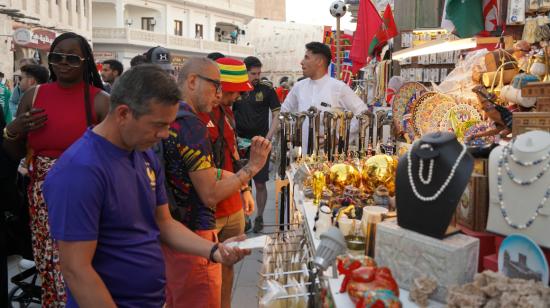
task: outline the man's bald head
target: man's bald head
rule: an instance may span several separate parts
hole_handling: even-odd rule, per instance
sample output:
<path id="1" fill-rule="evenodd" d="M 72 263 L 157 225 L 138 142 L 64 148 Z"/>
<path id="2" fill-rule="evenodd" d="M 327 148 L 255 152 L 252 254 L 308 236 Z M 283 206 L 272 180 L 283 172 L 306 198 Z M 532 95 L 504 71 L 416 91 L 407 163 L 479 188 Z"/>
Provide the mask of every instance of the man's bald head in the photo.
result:
<path id="1" fill-rule="evenodd" d="M 179 73 L 178 78 L 178 84 L 183 85 L 185 81 L 186 81 L 190 74 L 199 74 L 213 67 L 217 68 L 217 63 L 212 60 L 208 58 L 204 57 L 194 57 L 185 61 L 185 62 Z"/>
<path id="2" fill-rule="evenodd" d="M 184 101 L 188 103 L 196 112 L 210 112 L 215 105 L 217 105 L 221 97 L 221 93 L 218 92 L 216 82 L 220 80 L 220 72 L 217 64 L 213 61 L 211 59 L 195 57 L 186 61 L 179 74 L 178 78 L 178 82 Z"/>

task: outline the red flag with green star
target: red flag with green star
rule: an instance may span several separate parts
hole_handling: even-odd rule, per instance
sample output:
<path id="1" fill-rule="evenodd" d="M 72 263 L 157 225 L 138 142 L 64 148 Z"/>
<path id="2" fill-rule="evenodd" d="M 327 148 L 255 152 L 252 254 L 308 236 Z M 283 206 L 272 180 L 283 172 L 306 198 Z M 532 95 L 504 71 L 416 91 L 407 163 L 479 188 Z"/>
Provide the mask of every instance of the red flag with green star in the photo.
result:
<path id="1" fill-rule="evenodd" d="M 373 3 L 369 0 L 361 0 L 359 3 L 359 8 L 358 13 L 356 30 L 354 34 L 350 57 L 353 63 L 352 72 L 356 73 L 370 61 L 368 51 L 369 44 L 372 40 L 380 26 L 382 22 L 380 15 Z"/>
<path id="2" fill-rule="evenodd" d="M 383 46 L 387 43 L 388 40 L 398 35 L 398 31 L 393 15 L 392 10 L 390 5 L 388 4 L 384 12 L 383 21 L 379 29 L 369 45 L 369 55 L 373 56 L 381 50 Z"/>

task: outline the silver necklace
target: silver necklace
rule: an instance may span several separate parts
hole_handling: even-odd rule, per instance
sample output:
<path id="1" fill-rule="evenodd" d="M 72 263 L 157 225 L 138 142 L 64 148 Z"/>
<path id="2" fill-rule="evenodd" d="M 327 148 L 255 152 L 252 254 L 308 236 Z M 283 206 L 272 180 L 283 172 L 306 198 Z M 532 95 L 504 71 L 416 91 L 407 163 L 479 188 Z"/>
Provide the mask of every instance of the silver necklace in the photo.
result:
<path id="1" fill-rule="evenodd" d="M 409 182 L 414 193 L 417 198 L 422 201 L 427 202 L 433 201 L 437 199 L 447 187 L 454 176 L 455 172 L 466 152 L 467 148 L 463 143 L 462 145 L 462 149 L 460 153 L 452 167 L 450 172 L 448 176 L 440 188 L 436 192 L 433 196 L 425 196 L 421 195 L 418 191 L 413 177 L 412 170 L 412 160 L 411 158 L 412 148 L 407 154 L 408 167 L 407 165 Z M 428 179 L 424 179 L 423 176 L 420 176 L 422 183 L 426 185 L 430 183 L 432 179 L 434 159 L 431 159 L 430 164 L 430 171 L 429 169 Z M 418 167 L 422 169 L 418 172 L 422 173 L 423 164 L 420 158 L 421 167 Z M 413 144 L 414 149 L 415 144 Z"/>

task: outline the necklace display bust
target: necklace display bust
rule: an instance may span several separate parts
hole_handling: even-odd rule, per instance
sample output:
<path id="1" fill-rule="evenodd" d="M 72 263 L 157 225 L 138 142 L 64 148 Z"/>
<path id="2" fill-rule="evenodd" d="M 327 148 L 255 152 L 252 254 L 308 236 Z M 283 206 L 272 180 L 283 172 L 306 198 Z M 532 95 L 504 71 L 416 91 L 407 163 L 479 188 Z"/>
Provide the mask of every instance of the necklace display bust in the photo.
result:
<path id="1" fill-rule="evenodd" d="M 410 151 L 400 159 L 397 170 L 396 185 L 396 197 L 397 217 L 399 226 L 437 238 L 443 238 L 455 212 L 456 207 L 467 185 L 473 170 L 474 161 L 472 157 L 466 150 L 465 146 L 458 142 L 454 134 L 445 132 L 436 132 L 424 136 L 414 144 Z"/>
<path id="2" fill-rule="evenodd" d="M 487 230 L 504 235 L 519 233 L 530 237 L 541 246 L 550 247 L 550 238 L 549 234 L 550 216 L 550 133 L 541 131 L 532 131 L 517 136 L 512 142 L 507 145 L 498 147 L 493 150 L 489 158 L 489 180 L 490 200 Z"/>

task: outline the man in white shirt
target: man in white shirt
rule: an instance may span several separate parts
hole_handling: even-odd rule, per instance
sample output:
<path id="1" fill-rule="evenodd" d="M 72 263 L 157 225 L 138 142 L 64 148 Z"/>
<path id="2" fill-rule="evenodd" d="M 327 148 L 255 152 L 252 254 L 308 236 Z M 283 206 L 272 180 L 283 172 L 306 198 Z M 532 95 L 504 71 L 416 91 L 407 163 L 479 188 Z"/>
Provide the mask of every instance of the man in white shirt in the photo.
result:
<path id="1" fill-rule="evenodd" d="M 356 95 L 350 87 L 341 81 L 331 77 L 328 73 L 328 68 L 331 62 L 332 54 L 329 46 L 318 42 L 311 42 L 305 45 L 306 51 L 304 58 L 301 63 L 303 74 L 307 78 L 296 83 L 289 93 L 281 107 L 281 112 L 303 112 L 308 110 L 311 106 L 315 106 L 319 111 L 330 111 L 336 108 L 351 111 L 356 115 L 367 109 L 367 105 Z M 354 139 L 358 129 L 356 120 L 354 119 L 351 126 L 351 136 L 350 141 Z M 308 129 L 302 129 L 302 145 L 306 146 L 308 143 Z M 308 127 L 308 118 L 304 122 L 305 127 Z"/>

